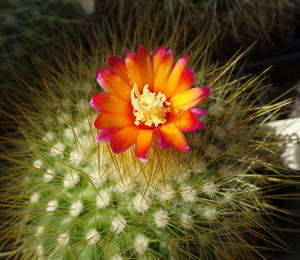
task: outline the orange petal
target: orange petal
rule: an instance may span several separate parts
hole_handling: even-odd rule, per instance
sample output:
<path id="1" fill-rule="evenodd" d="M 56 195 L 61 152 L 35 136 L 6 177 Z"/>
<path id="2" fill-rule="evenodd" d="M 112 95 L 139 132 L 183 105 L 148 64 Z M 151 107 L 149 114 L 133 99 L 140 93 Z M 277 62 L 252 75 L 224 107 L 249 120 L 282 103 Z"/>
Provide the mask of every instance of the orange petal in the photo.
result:
<path id="1" fill-rule="evenodd" d="M 188 110 L 183 112 L 177 115 L 175 115 L 168 119 L 168 122 L 172 123 L 177 126 L 180 130 L 181 131 L 187 132 L 191 132 L 196 131 L 203 128 L 205 125 L 206 124 L 198 120 L 199 115 L 195 113 L 192 112 L 192 108 Z M 196 108 L 195 108 L 195 109 L 199 110 Z M 205 112 L 202 110 L 201 110 L 201 111 Z"/>
<path id="2" fill-rule="evenodd" d="M 126 51 L 126 56 L 125 61 L 127 72 L 129 74 L 127 74 L 131 83 L 131 89 L 135 83 L 136 83 L 139 90 L 141 92 L 143 88 L 143 81 L 139 67 L 136 61 L 134 56 L 127 50 Z"/>
<path id="3" fill-rule="evenodd" d="M 182 112 L 195 106 L 205 99 L 210 94 L 211 90 L 211 88 L 207 87 L 196 87 L 198 88 L 193 88 L 179 95 L 173 96 L 170 100 L 171 106 L 170 104 L 171 110 L 171 115 L 174 114 L 178 114 Z"/>
<path id="4" fill-rule="evenodd" d="M 166 53 L 166 48 L 164 46 L 160 46 L 153 52 L 152 56 L 153 60 L 153 76 L 156 77 L 157 72 L 159 68 L 161 62 Z"/>
<path id="5" fill-rule="evenodd" d="M 153 91 L 157 93 L 163 89 L 172 70 L 173 69 L 174 55 L 173 51 L 170 49 L 164 56 L 159 66 L 156 74 L 154 78 L 153 85 Z"/>
<path id="6" fill-rule="evenodd" d="M 134 121 L 134 118 L 128 115 L 122 114 L 113 114 L 104 112 L 102 113 L 101 113 L 95 121 L 94 124 L 97 129 L 114 128 L 122 127 L 130 125 L 133 125 Z"/>
<path id="7" fill-rule="evenodd" d="M 125 62 L 124 60 L 119 58 L 120 57 L 113 56 L 109 56 L 108 59 L 108 65 L 111 70 L 117 74 L 124 80 L 129 83 L 129 81 L 126 70 Z"/>
<path id="8" fill-rule="evenodd" d="M 179 82 L 177 87 L 171 95 L 174 96 L 175 96 L 184 92 L 190 89 L 194 83 L 194 71 L 190 68 L 186 68 L 183 72 L 181 77 L 180 82 Z"/>
<path id="9" fill-rule="evenodd" d="M 108 93 L 99 93 L 95 95 L 94 95 L 92 101 L 93 99 L 93 104 L 100 112 L 104 112 L 122 114 L 128 114 L 132 113 L 132 106 L 128 103 L 118 98 L 112 94 Z"/>
<path id="10" fill-rule="evenodd" d="M 159 128 L 159 137 L 161 138 L 160 142 L 160 146 L 164 148 L 168 148 L 171 144 L 176 148 L 181 151 L 186 152 L 188 152 L 189 147 L 183 134 L 179 129 L 178 127 L 171 123 L 166 123 Z"/>
<path id="11" fill-rule="evenodd" d="M 171 95 L 177 88 L 182 76 L 182 74 L 188 62 L 188 57 L 186 54 L 185 56 L 178 60 L 175 65 L 170 75 L 164 88 L 163 89 L 163 93 L 167 96 L 165 97 L 170 97 Z"/>
<path id="12" fill-rule="evenodd" d="M 102 68 L 97 72 L 97 78 L 98 82 L 105 91 L 114 95 L 128 102 L 130 102 L 130 98 L 131 86 L 118 75 L 112 71 Z"/>
<path id="13" fill-rule="evenodd" d="M 136 141 L 135 156 L 143 159 L 146 160 L 148 151 L 152 143 L 153 131 L 153 130 L 144 129 L 140 129 L 138 133 Z"/>
<path id="14" fill-rule="evenodd" d="M 122 153 L 136 142 L 136 140 L 139 128 L 133 125 L 132 126 L 128 126 L 123 128 L 112 136 L 110 139 L 110 144 L 111 148 L 114 153 Z"/>
<path id="15" fill-rule="evenodd" d="M 148 85 L 152 86 L 153 77 L 152 73 L 152 58 L 145 47 L 141 45 L 138 50 L 138 51 L 135 56 L 136 63 L 138 64 L 142 79 L 142 84 L 143 88 L 146 84 L 150 84 Z"/>

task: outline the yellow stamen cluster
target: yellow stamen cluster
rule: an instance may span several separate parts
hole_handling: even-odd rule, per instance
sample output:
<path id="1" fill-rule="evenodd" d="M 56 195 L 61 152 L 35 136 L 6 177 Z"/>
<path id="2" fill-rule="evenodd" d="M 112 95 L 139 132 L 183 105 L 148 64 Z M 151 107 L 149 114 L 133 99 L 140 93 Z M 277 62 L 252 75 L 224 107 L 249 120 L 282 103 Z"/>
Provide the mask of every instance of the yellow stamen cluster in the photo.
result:
<path id="1" fill-rule="evenodd" d="M 131 102 L 134 109 L 133 113 L 135 117 L 135 125 L 140 125 L 142 121 L 146 126 L 151 127 L 153 123 L 157 127 L 158 125 L 166 122 L 166 112 L 170 112 L 171 108 L 164 106 L 170 106 L 170 102 L 166 101 L 166 96 L 160 92 L 156 93 L 150 92 L 148 89 L 149 85 L 148 84 L 144 86 L 142 95 L 140 95 L 139 91 L 135 83 L 131 93 Z"/>

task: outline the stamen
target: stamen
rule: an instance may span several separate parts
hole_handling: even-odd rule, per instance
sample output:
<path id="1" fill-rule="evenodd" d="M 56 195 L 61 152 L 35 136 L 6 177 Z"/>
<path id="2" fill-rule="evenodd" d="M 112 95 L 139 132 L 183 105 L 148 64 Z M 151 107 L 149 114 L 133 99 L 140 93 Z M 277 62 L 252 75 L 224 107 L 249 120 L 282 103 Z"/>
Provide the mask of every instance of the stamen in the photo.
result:
<path id="1" fill-rule="evenodd" d="M 153 123 L 157 127 L 158 125 L 166 122 L 166 113 L 171 111 L 171 109 L 165 106 L 170 106 L 170 102 L 168 102 L 166 96 L 160 92 L 156 93 L 150 92 L 148 88 L 149 86 L 148 84 L 144 86 L 142 95 L 140 95 L 139 91 L 135 83 L 131 93 L 131 102 L 134 109 L 133 113 L 135 117 L 135 125 L 139 125 L 142 123 L 147 126 L 151 127 Z"/>

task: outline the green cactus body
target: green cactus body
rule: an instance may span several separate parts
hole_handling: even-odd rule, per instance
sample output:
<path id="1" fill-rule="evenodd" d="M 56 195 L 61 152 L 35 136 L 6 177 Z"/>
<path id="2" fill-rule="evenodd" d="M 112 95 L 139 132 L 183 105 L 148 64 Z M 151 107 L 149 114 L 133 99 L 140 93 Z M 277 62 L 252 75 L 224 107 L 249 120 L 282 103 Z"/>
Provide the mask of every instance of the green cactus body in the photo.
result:
<path id="1" fill-rule="evenodd" d="M 203 106 L 209 112 L 206 117 L 207 127 L 199 132 L 187 135 L 192 150 L 186 154 L 173 149 L 164 149 L 152 146 L 146 165 L 134 156 L 131 149 L 119 155 L 113 153 L 107 143 L 96 143 L 97 130 L 92 126 L 96 115 L 87 100 L 91 98 L 91 84 L 86 82 L 68 93 L 61 88 L 62 84 L 52 85 L 48 93 L 41 95 L 36 109 L 30 110 L 23 108 L 26 124 L 21 128 L 25 141 L 21 146 L 27 159 L 17 160 L 24 167 L 15 172 L 14 178 L 7 189 L 11 191 L 16 187 L 21 191 L 14 197 L 20 207 L 12 224 L 13 236 L 16 240 L 17 252 L 24 259 L 34 258 L 41 259 L 212 259 L 244 259 L 250 255 L 261 256 L 257 246 L 250 237 L 261 237 L 258 228 L 268 230 L 270 225 L 262 217 L 269 212 L 262 195 L 266 184 L 263 177 L 255 175 L 255 169 L 267 163 L 258 153 L 261 145 L 254 142 L 255 128 L 247 125 L 264 110 L 253 112 L 247 101 L 250 94 L 243 94 L 247 88 L 255 86 L 257 79 L 253 79 L 229 89 L 230 82 L 214 82 L 209 78 L 205 78 L 209 85 L 214 85 L 213 95 Z"/>

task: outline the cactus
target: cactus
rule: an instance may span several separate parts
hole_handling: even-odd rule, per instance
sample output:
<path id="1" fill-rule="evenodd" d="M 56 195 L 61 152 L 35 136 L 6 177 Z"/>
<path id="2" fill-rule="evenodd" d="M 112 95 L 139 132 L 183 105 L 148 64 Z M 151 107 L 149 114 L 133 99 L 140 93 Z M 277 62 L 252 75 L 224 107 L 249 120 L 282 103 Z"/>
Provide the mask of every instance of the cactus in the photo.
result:
<path id="1" fill-rule="evenodd" d="M 208 114 L 203 117 L 207 125 L 204 129 L 185 135 L 191 148 L 188 154 L 172 148 L 164 149 L 154 145 L 150 148 L 146 164 L 135 158 L 132 147 L 120 154 L 115 154 L 106 142 L 94 142 L 99 131 L 92 126 L 97 114 L 88 102 L 99 89 L 95 82 L 95 69 L 106 64 L 107 54 L 123 57 L 122 49 L 115 53 L 117 44 L 110 48 L 100 41 L 89 55 L 78 51 L 78 57 L 70 62 L 61 72 L 53 72 L 43 63 L 40 71 L 44 87 L 42 92 L 27 84 L 27 92 L 21 87 L 14 95 L 10 106 L 16 106 L 13 113 L 3 113 L 8 122 L 1 144 L 1 157 L 4 162 L 6 174 L 1 176 L 2 194 L 2 204 L 5 210 L 1 232 L 3 257 L 21 259 L 206 259 L 248 259 L 263 258 L 266 254 L 255 240 L 259 239 L 282 249 L 273 232 L 275 225 L 272 220 L 282 210 L 275 207 L 269 201 L 277 195 L 268 195 L 268 191 L 293 182 L 284 176 L 273 163 L 273 157 L 279 149 L 257 130 L 257 126 L 267 120 L 263 116 L 265 112 L 276 111 L 284 102 L 257 107 L 251 97 L 254 92 L 261 89 L 262 76 L 247 78 L 233 75 L 234 68 L 243 55 L 238 55 L 222 66 L 213 65 L 207 60 L 208 55 L 205 41 L 199 44 L 200 38 L 186 49 L 189 53 L 176 52 L 176 44 L 171 40 L 165 43 L 174 49 L 176 54 L 190 54 L 190 67 L 195 69 L 195 86 L 210 86 L 213 90 L 209 99 L 200 105 Z M 257 174 L 259 169 L 273 170 L 279 174 L 273 176 Z M 127 47 L 134 52 L 138 47 L 133 44 Z M 154 45 L 149 38 L 149 49 Z M 277 198 L 285 198 L 282 193 Z"/>
<path id="2" fill-rule="evenodd" d="M 282 247 L 273 232 L 275 226 L 273 219 L 281 210 L 272 205 L 269 198 L 285 198 L 283 194 L 269 196 L 268 191 L 292 183 L 273 165 L 273 157 L 280 149 L 274 145 L 275 141 L 269 142 L 268 136 L 260 136 L 257 126 L 266 120 L 263 116 L 266 111 L 276 111 L 285 102 L 258 107 L 249 97 L 260 88 L 262 76 L 249 78 L 234 76 L 234 69 L 242 55 L 233 58 L 222 67 L 210 63 L 207 45 L 211 43 L 201 35 L 183 47 L 178 41 L 182 36 L 178 27 L 170 29 L 153 28 L 150 34 L 140 22 L 137 32 L 132 38 L 121 30 L 125 37 L 121 40 L 112 27 L 112 46 L 102 36 L 96 44 L 91 42 L 92 50 L 87 53 L 81 49 L 73 51 L 71 46 L 62 41 L 64 54 L 58 62 L 61 72 L 55 72 L 52 66 L 38 60 L 36 66 L 42 66 L 39 71 L 41 82 L 27 82 L 26 89 L 18 87 L 11 97 L 10 107 L 15 107 L 13 112 L 4 111 L 3 116 L 9 123 L 2 125 L 4 134 L 1 144 L 1 157 L 7 174 L 1 176 L 2 194 L 2 204 L 5 210 L 1 231 L 2 249 L 0 256 L 19 259 L 207 259 L 231 259 L 262 258 L 266 255 L 257 239 Z M 205 129 L 185 135 L 191 148 L 187 154 L 173 148 L 163 149 L 153 145 L 149 151 L 146 164 L 135 157 L 132 147 L 120 154 L 115 154 L 106 142 L 94 143 L 98 132 L 92 125 L 98 114 L 88 103 L 94 94 L 99 93 L 99 88 L 95 83 L 95 70 L 106 65 L 107 54 L 122 57 L 124 47 L 134 52 L 142 41 L 152 51 L 159 41 L 163 41 L 167 47 L 173 48 L 178 56 L 190 55 L 190 67 L 195 70 L 195 86 L 209 86 L 214 88 L 210 98 L 200 106 L 209 113 L 204 117 L 206 125 Z M 273 170 L 279 174 L 272 176 L 258 174 L 260 169 Z M 42 84 L 42 90 L 37 90 L 34 84 Z M 158 18 L 151 21 L 158 25 Z M 70 57 L 66 64 L 65 57 Z"/>

